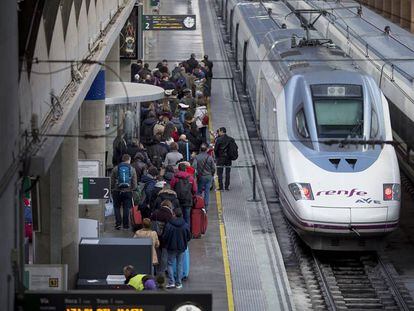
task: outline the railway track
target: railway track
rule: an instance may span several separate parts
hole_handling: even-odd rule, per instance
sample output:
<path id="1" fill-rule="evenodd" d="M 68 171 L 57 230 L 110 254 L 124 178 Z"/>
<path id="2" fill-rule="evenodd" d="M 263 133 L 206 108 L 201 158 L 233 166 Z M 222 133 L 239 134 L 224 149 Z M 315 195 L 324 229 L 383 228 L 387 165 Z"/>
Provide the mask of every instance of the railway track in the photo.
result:
<path id="1" fill-rule="evenodd" d="M 253 141 L 252 146 L 257 164 L 259 175 L 263 182 L 265 193 L 278 239 L 292 291 L 295 305 L 297 310 L 408 310 L 414 310 L 414 303 L 403 283 L 398 281 L 398 276 L 393 269 L 392 265 L 382 259 L 375 253 L 342 253 L 324 252 L 314 253 L 303 243 L 291 227 L 284 216 L 279 202 L 274 196 L 275 182 L 274 177 L 263 162 L 263 148 L 247 96 L 243 96 L 239 99 L 249 136 Z M 235 64 L 233 54 L 228 43 L 226 48 L 233 73 L 235 91 L 239 94 L 243 94 L 242 83 L 240 73 Z M 221 35 L 225 42 L 229 39 L 223 26 L 221 29 Z"/>
<path id="2" fill-rule="evenodd" d="M 367 253 L 353 253 L 349 254 L 339 253 L 319 253 L 311 252 L 311 256 L 314 264 L 316 276 L 322 289 L 326 304 L 328 310 L 414 310 L 414 302 L 403 284 L 399 282 L 390 264 L 385 261 L 376 253 L 371 252 Z"/>

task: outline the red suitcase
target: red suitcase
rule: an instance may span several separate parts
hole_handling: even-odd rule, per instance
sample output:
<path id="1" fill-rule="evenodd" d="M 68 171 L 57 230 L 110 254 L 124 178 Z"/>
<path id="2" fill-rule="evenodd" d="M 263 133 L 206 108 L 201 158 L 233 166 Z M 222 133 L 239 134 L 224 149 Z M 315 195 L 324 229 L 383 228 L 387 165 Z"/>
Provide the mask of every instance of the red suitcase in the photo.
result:
<path id="1" fill-rule="evenodd" d="M 205 211 L 205 209 L 192 209 L 191 214 L 191 231 L 193 238 L 200 238 L 202 234 L 205 234 L 207 229 L 208 221 L 207 215 Z"/>
<path id="2" fill-rule="evenodd" d="M 204 198 L 200 195 L 196 195 L 195 197 L 194 195 L 194 200 L 193 209 L 201 209 L 205 208 L 205 203 Z"/>

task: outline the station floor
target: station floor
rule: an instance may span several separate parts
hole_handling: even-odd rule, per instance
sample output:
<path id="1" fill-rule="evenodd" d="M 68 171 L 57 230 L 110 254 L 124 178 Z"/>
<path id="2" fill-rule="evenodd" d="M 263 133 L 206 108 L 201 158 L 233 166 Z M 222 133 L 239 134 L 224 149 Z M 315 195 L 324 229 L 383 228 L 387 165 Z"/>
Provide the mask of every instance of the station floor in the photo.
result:
<path id="1" fill-rule="evenodd" d="M 188 59 L 191 53 L 195 53 L 199 61 L 206 53 L 214 63 L 210 114 L 210 130 L 225 126 L 229 135 L 235 138 L 239 146 L 239 158 L 233 165 L 242 167 L 232 169 L 230 191 L 210 193 L 210 208 L 208 214 L 209 222 L 207 234 L 200 239 L 190 241 L 190 275 L 182 290 L 211 291 L 213 295 L 213 310 L 293 310 L 289 285 L 266 201 L 252 202 L 252 166 L 254 159 L 240 107 L 232 100 L 230 80 L 220 78 L 231 77 L 230 68 L 226 60 L 226 51 L 219 35 L 220 25 L 214 13 L 214 0 L 170 0 L 161 2 L 160 14 L 195 14 L 197 18 L 196 31 L 158 31 L 146 32 L 145 62 L 149 62 L 152 67 L 163 59 L 168 59 L 171 69 L 175 63 Z M 132 236 L 131 232 L 113 230 L 113 219 L 106 220 L 104 236 Z M 264 197 L 260 180 L 257 184 L 258 197 Z M 123 76 L 127 80 L 129 76 L 128 68 L 124 65 Z"/>

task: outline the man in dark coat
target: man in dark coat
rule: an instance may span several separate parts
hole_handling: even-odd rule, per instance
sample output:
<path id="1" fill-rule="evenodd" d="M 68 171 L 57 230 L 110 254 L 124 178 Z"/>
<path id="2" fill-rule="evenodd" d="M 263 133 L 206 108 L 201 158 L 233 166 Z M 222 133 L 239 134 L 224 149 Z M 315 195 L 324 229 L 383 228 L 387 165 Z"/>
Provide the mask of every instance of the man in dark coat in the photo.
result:
<path id="1" fill-rule="evenodd" d="M 198 66 L 198 62 L 195 57 L 196 57 L 194 53 L 193 52 L 190 56 L 190 60 L 189 58 L 186 62 L 188 65 L 187 71 L 188 73 L 192 73 L 195 67 L 196 68 Z"/>
<path id="2" fill-rule="evenodd" d="M 150 218 L 154 225 L 153 227 L 157 233 L 160 243 L 158 255 L 159 266 L 157 268 L 157 274 L 160 275 L 165 274 L 167 267 L 167 259 L 168 255 L 167 250 L 165 246 L 164 240 L 162 238 L 165 226 L 173 217 L 172 204 L 169 200 L 161 201 L 161 205 L 159 209 L 155 210 L 152 214 Z"/>
<path id="3" fill-rule="evenodd" d="M 131 64 L 131 82 L 139 82 L 139 80 L 136 75 L 140 76 L 139 75 L 139 73 L 143 67 L 142 60 L 137 60 L 137 62 Z"/>
<path id="4" fill-rule="evenodd" d="M 143 205 L 144 206 L 140 206 L 142 214 L 143 217 L 147 217 L 148 219 L 150 212 L 149 205 L 152 193 L 155 187 L 157 180 L 156 180 L 159 173 L 157 168 L 153 166 L 151 166 L 150 168 L 149 166 L 147 173 L 142 176 L 141 178 L 141 182 L 145 184 L 144 188 L 145 196 L 145 201 Z"/>
<path id="5" fill-rule="evenodd" d="M 234 141 L 234 139 L 226 134 L 226 127 L 221 127 L 218 132 L 219 136 L 216 141 L 214 150 L 215 154 L 217 167 L 217 171 L 219 186 L 218 191 L 223 191 L 223 169 L 224 171 L 223 165 L 225 168 L 225 190 L 229 190 L 230 182 L 230 174 L 231 170 L 230 165 L 231 167 L 232 162 L 229 158 L 227 151 L 229 145 L 232 140 Z"/>
<path id="6" fill-rule="evenodd" d="M 114 167 L 119 164 L 122 160 L 122 156 L 127 153 L 127 145 L 126 141 L 124 137 L 125 136 L 122 129 L 118 129 L 117 137 L 114 139 L 113 144 L 113 152 L 112 161 L 113 167 Z"/>
<path id="7" fill-rule="evenodd" d="M 157 119 L 154 112 L 150 111 L 147 118 L 143 121 L 141 126 L 140 133 L 142 143 L 146 146 L 150 144 L 153 140 L 153 129 L 156 123 L 157 123 Z"/>
<path id="8" fill-rule="evenodd" d="M 166 224 L 162 238 L 165 244 L 168 254 L 167 266 L 168 272 L 168 283 L 167 288 L 182 288 L 182 282 L 181 277 L 183 274 L 183 269 L 184 253 L 187 248 L 189 242 L 191 238 L 191 234 L 189 226 L 184 220 L 182 216 L 182 212 L 180 208 L 175 208 L 174 213 L 175 217 L 173 218 Z M 175 280 L 174 272 L 173 264 L 176 264 L 177 278 Z"/>

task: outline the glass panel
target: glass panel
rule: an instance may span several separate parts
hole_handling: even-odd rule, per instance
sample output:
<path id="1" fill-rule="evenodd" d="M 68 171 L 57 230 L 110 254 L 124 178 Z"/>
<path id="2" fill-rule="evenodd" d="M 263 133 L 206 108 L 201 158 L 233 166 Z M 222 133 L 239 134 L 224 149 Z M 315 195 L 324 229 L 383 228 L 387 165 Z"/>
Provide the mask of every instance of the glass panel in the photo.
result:
<path id="1" fill-rule="evenodd" d="M 302 109 L 297 113 L 296 118 L 296 124 L 298 133 L 303 137 L 308 138 L 309 138 L 309 134 L 307 128 L 306 120 L 304 112 L 304 110 Z"/>
<path id="2" fill-rule="evenodd" d="M 332 137 L 339 138 L 345 138 L 349 136 L 362 136 L 363 132 L 363 103 L 361 100 L 351 99 L 325 99 L 321 100 L 315 100 L 315 107 L 316 121 L 319 137 L 324 138 L 328 138 Z"/>
<path id="3" fill-rule="evenodd" d="M 378 117 L 375 111 L 373 110 L 372 109 L 371 116 L 371 125 L 370 136 L 371 138 L 375 138 L 378 134 L 379 130 L 379 126 Z"/>

